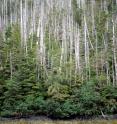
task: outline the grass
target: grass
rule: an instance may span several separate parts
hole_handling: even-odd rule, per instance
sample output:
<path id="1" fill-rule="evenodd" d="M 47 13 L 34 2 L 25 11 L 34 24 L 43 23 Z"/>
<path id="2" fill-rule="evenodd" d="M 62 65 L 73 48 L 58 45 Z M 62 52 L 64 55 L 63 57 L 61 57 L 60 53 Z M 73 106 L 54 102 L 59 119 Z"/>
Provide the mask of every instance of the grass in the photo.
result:
<path id="1" fill-rule="evenodd" d="M 86 121 L 74 121 L 76 120 L 72 121 L 32 121 L 26 120 L 28 121 L 24 120 L 16 120 L 12 121 L 0 121 L 0 124 L 117 124 L 117 120 L 104 120 L 98 121 L 100 120 Z"/>

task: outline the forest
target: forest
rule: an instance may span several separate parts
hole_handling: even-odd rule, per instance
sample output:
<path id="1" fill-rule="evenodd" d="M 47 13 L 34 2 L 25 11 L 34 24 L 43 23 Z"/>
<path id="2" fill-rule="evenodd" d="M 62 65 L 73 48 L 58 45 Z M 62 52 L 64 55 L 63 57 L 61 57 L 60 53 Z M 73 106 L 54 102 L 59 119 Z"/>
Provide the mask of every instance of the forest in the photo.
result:
<path id="1" fill-rule="evenodd" d="M 117 114 L 117 0 L 0 0 L 0 117 L 14 117 L 37 116 L 45 116 L 58 119 L 80 117 L 89 117 L 103 115 L 113 115 Z"/>

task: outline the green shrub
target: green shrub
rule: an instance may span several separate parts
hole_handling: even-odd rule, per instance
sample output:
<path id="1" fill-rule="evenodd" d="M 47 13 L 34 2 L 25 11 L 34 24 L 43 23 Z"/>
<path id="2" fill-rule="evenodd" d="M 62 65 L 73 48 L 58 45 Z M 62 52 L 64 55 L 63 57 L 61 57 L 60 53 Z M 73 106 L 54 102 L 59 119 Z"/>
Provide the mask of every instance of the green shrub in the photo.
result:
<path id="1" fill-rule="evenodd" d="M 101 102 L 101 98 L 100 93 L 96 91 L 96 84 L 92 82 L 87 82 L 87 83 L 82 85 L 79 91 L 78 97 L 79 99 L 79 101 L 82 106 L 79 114 L 82 115 L 88 115 L 86 116 L 90 115 L 93 115 L 98 114 L 100 110 L 100 106 L 99 106 Z"/>
<path id="2" fill-rule="evenodd" d="M 114 86 L 105 86 L 103 87 L 102 87 L 100 91 L 101 93 L 102 98 L 104 105 L 103 110 L 104 112 L 109 114 L 116 113 L 117 111 L 117 86 L 112 87 Z"/>
<path id="3" fill-rule="evenodd" d="M 67 117 L 71 117 L 77 115 L 79 111 L 78 104 L 76 104 L 72 101 L 70 100 L 66 100 L 61 106 L 62 114 L 61 112 L 61 117 L 64 117 L 62 118 Z"/>

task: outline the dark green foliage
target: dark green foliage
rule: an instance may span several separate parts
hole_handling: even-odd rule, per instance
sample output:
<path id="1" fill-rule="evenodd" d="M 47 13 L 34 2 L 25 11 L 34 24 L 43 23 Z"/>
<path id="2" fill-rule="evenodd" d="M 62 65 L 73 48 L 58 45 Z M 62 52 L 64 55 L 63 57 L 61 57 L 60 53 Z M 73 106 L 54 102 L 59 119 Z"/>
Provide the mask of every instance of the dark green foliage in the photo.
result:
<path id="1" fill-rule="evenodd" d="M 115 113 L 117 112 L 117 87 L 107 86 L 106 86 L 102 88 L 101 91 L 102 100 L 104 101 L 105 106 L 105 110 L 102 111 L 105 111 L 107 113 L 112 113 L 110 114 Z"/>
<path id="2" fill-rule="evenodd" d="M 43 85 L 44 84 L 40 84 L 33 86 L 36 88 L 29 88 L 27 87 L 31 87 L 27 81 L 25 89 L 24 86 L 22 89 L 22 84 L 18 84 L 15 82 L 11 81 L 7 81 L 5 90 L 2 101 L 3 101 L 1 108 L 1 116 L 20 116 L 37 115 L 44 115 L 55 118 L 67 118 L 77 116 L 87 116 L 100 115 L 102 111 L 109 114 L 116 113 L 117 107 L 117 87 L 110 86 L 100 85 L 91 81 L 83 84 L 83 85 L 76 87 L 73 86 L 67 93 L 67 98 L 62 97 L 62 96 L 57 97 L 49 96 L 47 94 L 46 88 L 44 92 L 44 87 L 39 85 Z M 63 99 L 61 101 L 60 97 Z M 61 89 L 61 93 L 63 89 Z"/>
<path id="3" fill-rule="evenodd" d="M 0 56 L 2 60 L 0 58 L 0 115 L 8 117 L 9 116 L 16 116 L 16 117 L 32 115 L 45 115 L 50 117 L 59 118 L 68 118 L 78 116 L 87 116 L 100 115 L 102 110 L 106 114 L 112 114 L 117 113 L 117 86 L 110 86 L 106 84 L 106 79 L 105 72 L 101 73 L 97 76 L 94 67 L 91 68 L 91 79 L 88 81 L 83 80 L 79 75 L 75 75 L 75 70 L 70 68 L 75 66 L 69 62 L 63 65 L 60 73 L 58 66 L 60 62 L 59 57 L 60 59 L 60 49 L 58 44 L 52 44 L 53 49 L 49 49 L 49 44 L 46 43 L 46 47 L 52 55 L 54 61 L 55 61 L 53 66 L 48 67 L 48 75 L 45 74 L 45 69 L 41 66 L 39 64 L 37 68 L 36 47 L 36 41 L 37 39 L 35 35 L 30 37 L 28 40 L 28 45 L 27 56 L 22 52 L 20 44 L 20 33 L 19 29 L 17 25 L 12 27 L 8 27 L 5 34 L 5 43 L 1 39 L 0 44 L 1 42 Z M 97 19 L 98 25 L 97 29 L 99 33 L 98 37 L 101 41 L 102 37 L 102 33 L 101 26 L 103 26 L 106 20 L 106 16 L 104 12 L 100 13 L 105 16 L 101 20 L 101 23 Z M 11 79 L 10 61 L 10 57 L 9 52 L 13 53 L 12 54 L 12 62 L 13 74 Z M 110 68 L 112 68 L 112 56 L 109 54 L 108 60 Z M 73 6 L 77 8 L 76 3 L 75 2 Z M 47 59 L 48 63 L 52 60 Z M 71 72 L 72 76 L 71 75 L 66 72 Z M 31 42 L 33 47 L 31 49 Z M 78 22 L 80 26 L 81 22 Z M 37 74 L 41 74 L 38 76 Z M 33 38 L 33 44 L 32 42 Z"/>

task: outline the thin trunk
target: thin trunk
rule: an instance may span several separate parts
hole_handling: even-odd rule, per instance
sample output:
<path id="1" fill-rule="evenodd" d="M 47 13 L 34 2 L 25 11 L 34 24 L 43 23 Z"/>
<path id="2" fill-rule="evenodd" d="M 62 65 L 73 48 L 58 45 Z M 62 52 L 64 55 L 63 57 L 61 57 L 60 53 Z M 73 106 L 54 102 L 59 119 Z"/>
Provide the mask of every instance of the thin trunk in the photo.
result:
<path id="1" fill-rule="evenodd" d="M 115 76 L 115 80 L 117 84 L 117 64 L 116 51 L 116 44 L 115 31 L 115 24 L 113 20 L 112 19 L 113 27 L 113 52 L 114 64 Z"/>
<path id="2" fill-rule="evenodd" d="M 12 64 L 13 66 L 12 61 L 12 52 L 10 50 L 10 77 L 12 80 L 13 74 L 13 67 Z"/>

